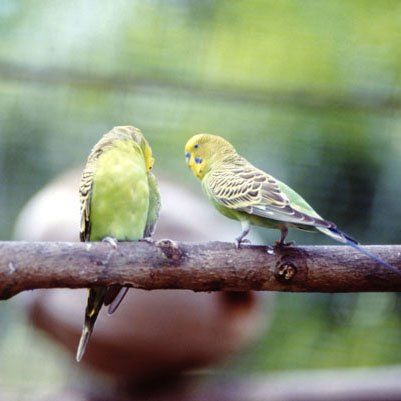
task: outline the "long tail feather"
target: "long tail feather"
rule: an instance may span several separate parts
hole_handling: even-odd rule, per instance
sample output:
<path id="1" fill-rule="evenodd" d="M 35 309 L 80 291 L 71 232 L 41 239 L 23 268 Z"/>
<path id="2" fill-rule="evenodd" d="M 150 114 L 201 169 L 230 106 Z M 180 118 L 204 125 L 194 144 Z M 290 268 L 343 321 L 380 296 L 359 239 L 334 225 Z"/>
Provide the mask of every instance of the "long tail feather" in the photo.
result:
<path id="1" fill-rule="evenodd" d="M 390 270 L 396 274 L 401 276 L 401 272 L 393 266 L 386 262 L 376 255 L 371 253 L 365 249 L 361 247 L 359 243 L 354 239 L 347 234 L 335 227 L 331 228 L 326 228 L 318 230 L 338 241 L 344 243 L 349 246 L 350 246 L 358 251 L 376 262 L 382 266 Z"/>
<path id="2" fill-rule="evenodd" d="M 107 288 L 107 292 L 104 300 L 104 304 L 105 306 L 109 306 L 108 310 L 108 314 L 110 315 L 114 313 L 117 309 L 121 303 L 128 291 L 128 287 L 124 287 L 120 285 L 112 285 Z"/>
<path id="3" fill-rule="evenodd" d="M 85 312 L 85 319 L 83 328 L 77 351 L 76 358 L 77 362 L 80 362 L 84 354 L 90 338 L 92 332 L 97 318 L 103 304 L 103 303 L 107 290 L 108 289 L 101 287 L 89 289 L 89 293 L 87 305 Z"/>
<path id="4" fill-rule="evenodd" d="M 401 272 L 391 265 L 380 258 L 376 255 L 371 253 L 365 249 L 358 245 L 354 243 L 349 241 L 347 244 L 357 250 L 361 253 L 365 255 L 375 261 L 379 264 L 395 273 L 396 274 L 401 276 Z"/>
<path id="5" fill-rule="evenodd" d="M 110 315 L 114 313 L 117 309 L 126 295 L 128 291 L 129 288 L 127 287 L 122 287 L 119 292 L 109 306 L 108 310 L 108 314 Z"/>

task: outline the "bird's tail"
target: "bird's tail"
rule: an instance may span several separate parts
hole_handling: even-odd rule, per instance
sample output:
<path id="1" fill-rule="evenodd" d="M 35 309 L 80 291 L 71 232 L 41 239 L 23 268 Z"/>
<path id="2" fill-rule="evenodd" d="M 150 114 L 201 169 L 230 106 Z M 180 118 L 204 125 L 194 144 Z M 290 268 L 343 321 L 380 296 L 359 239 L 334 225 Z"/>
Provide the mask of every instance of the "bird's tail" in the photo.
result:
<path id="1" fill-rule="evenodd" d="M 85 313 L 85 319 L 83 328 L 77 351 L 76 358 L 77 361 L 80 362 L 84 354 L 90 338 L 92 332 L 97 318 L 104 301 L 105 295 L 106 297 L 107 288 L 101 287 L 95 287 L 97 288 L 90 289 L 86 308 Z"/>
<path id="2" fill-rule="evenodd" d="M 376 262 L 382 266 L 390 270 L 396 274 L 401 276 L 401 272 L 393 266 L 386 262 L 376 255 L 371 253 L 365 249 L 361 247 L 359 243 L 354 239 L 347 234 L 343 232 L 336 227 L 327 228 L 321 227 L 316 227 L 318 230 L 334 239 L 339 242 L 343 243 L 355 249 L 359 252 L 363 254 Z"/>
<path id="3" fill-rule="evenodd" d="M 107 293 L 105 298 L 104 303 L 105 306 L 109 306 L 108 310 L 108 314 L 110 315 L 114 313 L 117 309 L 121 303 L 128 291 L 128 287 L 123 287 L 119 285 L 114 285 L 109 287 L 108 288 Z"/>

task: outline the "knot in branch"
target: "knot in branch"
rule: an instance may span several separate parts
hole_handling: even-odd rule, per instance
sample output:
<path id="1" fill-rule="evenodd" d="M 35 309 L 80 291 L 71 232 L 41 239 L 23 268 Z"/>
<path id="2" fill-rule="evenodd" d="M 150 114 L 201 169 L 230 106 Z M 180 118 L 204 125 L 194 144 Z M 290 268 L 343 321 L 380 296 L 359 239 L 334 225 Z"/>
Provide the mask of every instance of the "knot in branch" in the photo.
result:
<path id="1" fill-rule="evenodd" d="M 297 272 L 296 268 L 292 263 L 288 262 L 284 262 L 278 266 L 275 272 L 275 276 L 277 280 L 281 282 L 286 283 L 290 282 L 295 276 Z"/>
<path id="2" fill-rule="evenodd" d="M 171 240 L 167 239 L 163 239 L 156 242 L 156 246 L 160 249 L 167 258 L 175 262 L 179 262 L 181 259 L 183 255 L 182 251 L 177 244 L 177 243 Z"/>

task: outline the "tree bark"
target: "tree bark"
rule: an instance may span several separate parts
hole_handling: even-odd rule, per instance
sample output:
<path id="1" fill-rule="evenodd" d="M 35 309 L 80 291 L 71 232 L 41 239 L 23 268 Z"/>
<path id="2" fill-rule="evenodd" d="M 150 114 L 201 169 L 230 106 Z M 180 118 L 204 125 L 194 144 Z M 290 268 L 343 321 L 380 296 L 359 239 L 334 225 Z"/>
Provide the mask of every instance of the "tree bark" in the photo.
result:
<path id="1" fill-rule="evenodd" d="M 245 246 L 237 251 L 233 244 L 216 242 L 206 243 L 177 243 L 167 239 L 156 243 L 139 242 L 119 243 L 116 250 L 106 243 L 0 242 L 0 299 L 7 299 L 22 291 L 43 288 L 81 288 L 119 284 L 148 290 L 155 289 L 187 289 L 197 291 L 240 291 L 257 290 L 303 292 L 344 292 L 401 291 L 401 245 L 367 246 L 366 250 L 378 256 L 399 270 L 397 274 L 364 255 L 346 246 L 326 246 L 290 247 L 269 249 L 263 246 Z"/>

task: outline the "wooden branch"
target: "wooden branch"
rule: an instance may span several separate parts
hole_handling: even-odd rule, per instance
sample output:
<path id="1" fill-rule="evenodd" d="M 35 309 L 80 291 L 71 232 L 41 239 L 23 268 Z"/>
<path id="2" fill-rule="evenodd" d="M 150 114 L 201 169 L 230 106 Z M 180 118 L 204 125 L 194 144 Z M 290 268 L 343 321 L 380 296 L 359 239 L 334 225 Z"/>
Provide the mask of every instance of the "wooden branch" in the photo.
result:
<path id="1" fill-rule="evenodd" d="M 238 251 L 233 244 L 215 242 L 202 244 L 180 243 L 164 240 L 153 244 L 143 242 L 119 243 L 116 250 L 106 243 L 58 243 L 0 242 L 0 299 L 6 299 L 26 290 L 44 288 L 80 288 L 118 284 L 149 290 L 154 289 L 188 289 L 196 291 L 211 291 L 224 290 L 237 291 L 260 290 L 304 292 L 340 292 L 401 291 L 401 277 L 360 253 L 347 246 L 290 247 L 267 251 L 265 246 L 245 246 Z M 401 271 L 401 245 L 365 247 Z"/>

